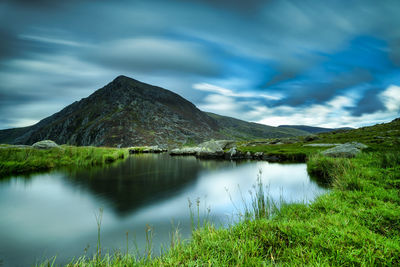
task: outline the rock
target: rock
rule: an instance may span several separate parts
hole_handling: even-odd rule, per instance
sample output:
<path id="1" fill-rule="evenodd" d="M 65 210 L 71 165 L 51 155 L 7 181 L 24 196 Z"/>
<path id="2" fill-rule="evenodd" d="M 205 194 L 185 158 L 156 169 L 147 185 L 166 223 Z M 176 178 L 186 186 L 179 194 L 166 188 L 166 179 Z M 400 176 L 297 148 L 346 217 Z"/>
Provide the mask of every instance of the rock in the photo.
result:
<path id="1" fill-rule="evenodd" d="M 315 135 L 309 135 L 305 137 L 304 140 L 304 141 L 309 142 L 317 140 L 319 140 L 319 137 Z"/>
<path id="2" fill-rule="evenodd" d="M 276 144 L 281 142 L 281 139 L 275 139 L 271 141 L 270 140 L 269 144 Z"/>
<path id="3" fill-rule="evenodd" d="M 225 150 L 226 149 L 230 149 L 234 147 L 235 147 L 236 143 L 236 141 L 232 140 L 220 140 L 216 142 L 221 145 L 221 148 Z"/>
<path id="4" fill-rule="evenodd" d="M 252 159 L 252 156 L 250 152 L 248 152 L 245 154 L 245 158 L 248 159 Z"/>
<path id="5" fill-rule="evenodd" d="M 340 157 L 351 158 L 356 156 L 357 154 L 361 153 L 361 149 L 363 149 L 367 147 L 367 146 L 361 143 L 355 142 L 351 142 L 353 143 L 348 143 L 342 144 L 332 148 L 326 150 L 321 153 L 324 155 L 330 157 Z"/>
<path id="6" fill-rule="evenodd" d="M 199 145 L 199 150 L 196 154 L 197 157 L 202 158 L 216 158 L 221 157 L 225 154 L 223 150 L 227 143 L 223 140 L 217 141 L 212 140 L 207 142 L 206 142 Z"/>
<path id="7" fill-rule="evenodd" d="M 44 141 L 40 141 L 33 144 L 32 147 L 38 149 L 46 149 L 59 148 L 59 144 L 58 146 L 54 141 L 48 140 L 42 140 Z"/>
<path id="8" fill-rule="evenodd" d="M 247 146 L 255 146 L 262 145 L 266 145 L 270 144 L 270 142 L 264 141 L 253 141 L 248 143 L 247 142 Z"/>
<path id="9" fill-rule="evenodd" d="M 175 149 L 171 150 L 170 153 L 171 156 L 184 155 L 182 156 L 196 155 L 197 151 L 198 153 L 200 149 L 199 147 L 183 147 L 185 148 Z"/>
<path id="10" fill-rule="evenodd" d="M 231 158 L 236 156 L 237 154 L 237 152 L 236 147 L 231 148 L 228 152 L 228 154 L 229 154 Z"/>
<path id="11" fill-rule="evenodd" d="M 180 155 L 194 155 L 200 158 L 221 158 L 225 157 L 224 149 L 232 148 L 230 149 L 236 153 L 236 148 L 234 148 L 235 141 L 231 140 L 210 140 L 202 143 L 196 147 L 187 147 L 176 149 L 171 150 L 170 154 L 171 156 Z"/>
<path id="12" fill-rule="evenodd" d="M 263 152 L 256 152 L 253 156 L 254 159 L 262 159 L 264 154 Z"/>
<path id="13" fill-rule="evenodd" d="M 281 142 L 285 144 L 293 144 L 299 142 L 299 139 L 285 138 L 287 139 L 282 139 L 282 140 Z"/>
<path id="14" fill-rule="evenodd" d="M 223 150 L 226 149 L 232 148 L 235 144 L 236 142 L 233 140 L 212 140 L 205 142 L 201 143 L 198 147 L 202 148 L 215 149 L 219 148 Z"/>
<path id="15" fill-rule="evenodd" d="M 359 149 L 364 149 L 368 147 L 367 145 L 357 142 L 350 142 L 352 143 L 348 143 L 354 146 Z M 346 144 L 348 144 L 347 142 Z"/>
<path id="16" fill-rule="evenodd" d="M 269 162 L 278 162 L 280 161 L 279 157 L 278 157 L 274 155 L 271 155 L 265 154 L 261 157 L 263 158 L 261 159 Z"/>
<path id="17" fill-rule="evenodd" d="M 159 146 L 155 145 L 157 146 L 152 146 L 136 147 L 132 147 L 128 149 L 129 153 L 130 154 L 147 153 L 160 153 L 167 152 L 167 150 L 159 147 Z"/>
<path id="18" fill-rule="evenodd" d="M 337 146 L 341 144 L 336 144 L 324 143 L 321 143 L 317 144 L 306 144 L 302 146 L 315 147 L 326 147 Z"/>
<path id="19" fill-rule="evenodd" d="M 228 160 L 234 160 L 245 159 L 246 157 L 247 156 L 243 153 L 239 151 L 238 151 L 236 147 L 234 147 L 229 150 L 229 151 L 224 153 L 224 158 Z"/>

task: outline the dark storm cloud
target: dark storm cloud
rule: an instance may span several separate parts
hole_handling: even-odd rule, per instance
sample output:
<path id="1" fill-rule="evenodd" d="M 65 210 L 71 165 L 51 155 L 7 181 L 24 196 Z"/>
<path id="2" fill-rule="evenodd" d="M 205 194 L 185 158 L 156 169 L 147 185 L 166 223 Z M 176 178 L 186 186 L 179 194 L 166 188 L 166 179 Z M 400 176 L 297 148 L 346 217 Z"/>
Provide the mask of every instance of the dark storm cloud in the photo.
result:
<path id="1" fill-rule="evenodd" d="M 186 73 L 190 73 L 208 76 L 209 75 L 216 76 L 220 73 L 219 64 L 210 57 L 205 49 L 195 43 L 185 42 L 161 38 L 134 38 L 130 39 L 124 39 L 106 43 L 100 44 L 95 48 L 89 48 L 85 56 L 91 61 L 97 62 L 105 67 L 123 70 L 150 73 L 156 71 L 162 71 L 167 72 L 172 71 Z"/>
<path id="2" fill-rule="evenodd" d="M 281 101 L 276 103 L 275 105 L 281 105 L 283 104 L 293 106 L 309 105 L 315 103 L 323 103 L 334 98 L 337 94 L 342 94 L 345 89 L 364 83 L 372 81 L 373 77 L 367 70 L 358 69 L 351 72 L 346 72 L 336 76 L 331 80 L 323 82 L 295 80 L 292 84 L 289 83 L 286 91 L 287 97 Z"/>
<path id="3" fill-rule="evenodd" d="M 0 26 L 0 60 L 7 58 L 11 58 L 15 56 L 19 51 L 16 46 L 17 46 L 18 40 L 13 34 Z"/>
<path id="4" fill-rule="evenodd" d="M 268 2 L 270 1 L 266 0 L 245 0 L 247 1 L 239 0 L 191 0 L 191 1 L 205 4 L 217 7 L 217 8 L 228 9 L 234 10 L 234 11 L 242 13 L 249 15 L 253 12 L 256 12 Z M 186 0 L 180 0 L 183 1 L 188 1 Z"/>
<path id="5" fill-rule="evenodd" d="M 31 92 L 40 96 L 57 94 L 65 98 L 59 102 L 59 109 L 73 101 L 85 96 L 108 82 L 119 74 L 125 74 L 175 91 L 200 103 L 205 99 L 213 100 L 211 92 L 197 91 L 193 94 L 193 84 L 206 83 L 230 89 L 233 93 L 223 99 L 230 102 L 224 107 L 243 111 L 237 115 L 248 113 L 246 119 L 250 119 L 255 109 L 261 110 L 255 118 L 262 116 L 262 108 L 277 108 L 287 106 L 299 112 L 301 108 L 309 108 L 315 104 L 324 105 L 333 99 L 348 94 L 353 89 L 361 86 L 359 108 L 352 110 L 354 117 L 382 110 L 372 108 L 374 96 L 380 92 L 364 88 L 386 88 L 399 80 L 393 78 L 400 65 L 400 4 L 398 0 L 377 1 L 373 0 L 337 1 L 328 1 L 307 0 L 303 1 L 221 0 L 121 1 L 89 0 L 54 1 L 46 0 L 9 0 L 0 3 L 0 61 L 1 97 L 8 101 L 7 108 L 18 104 L 18 98 L 23 105 L 32 104 L 40 100 L 28 98 Z M 257 98 L 257 94 L 281 95 L 280 100 L 267 100 L 263 97 Z M 54 99 L 49 97 L 48 106 L 53 105 Z M 22 112 L 15 112 L 15 122 Z M 19 91 L 20 97 L 13 92 Z"/>
<path id="6" fill-rule="evenodd" d="M 380 98 L 380 94 L 384 90 L 380 89 L 378 89 L 374 88 L 376 89 L 371 89 L 367 90 L 354 108 L 350 109 L 352 111 L 352 115 L 356 116 L 360 116 L 364 114 L 371 114 L 376 112 L 385 110 L 385 107 Z"/>
<path id="7" fill-rule="evenodd" d="M 390 57 L 394 64 L 400 67 L 400 36 L 399 39 L 395 40 L 390 43 Z"/>
<path id="8" fill-rule="evenodd" d="M 4 107 L 14 105 L 21 105 L 32 102 L 40 100 L 41 100 L 45 99 L 41 97 L 32 93 L 31 94 L 27 94 L 16 92 L 12 92 L 6 91 L 8 92 L 0 92 L 0 103 L 1 109 L 4 109 Z"/>

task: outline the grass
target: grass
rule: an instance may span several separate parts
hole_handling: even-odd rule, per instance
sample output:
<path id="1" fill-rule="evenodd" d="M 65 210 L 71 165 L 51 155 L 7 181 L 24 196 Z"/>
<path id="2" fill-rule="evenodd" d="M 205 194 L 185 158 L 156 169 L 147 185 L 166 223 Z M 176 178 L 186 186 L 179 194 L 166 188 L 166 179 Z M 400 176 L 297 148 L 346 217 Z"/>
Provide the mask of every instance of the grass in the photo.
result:
<path id="1" fill-rule="evenodd" d="M 283 142 L 283 144 L 268 145 L 267 143 L 273 141 L 273 139 L 256 140 L 260 142 L 264 140 L 265 144 L 254 144 L 254 141 L 241 142 L 238 147 L 238 151 L 244 153 L 249 152 L 253 154 L 257 152 L 263 152 L 265 155 L 277 157 L 282 162 L 288 161 L 295 162 L 306 162 L 312 156 L 330 147 L 315 147 L 303 146 L 306 144 L 314 144 L 321 143 L 330 144 L 351 142 L 355 141 L 360 142 L 368 146 L 365 152 L 380 152 L 384 154 L 387 154 L 400 148 L 400 120 L 396 120 L 390 123 L 379 124 L 374 126 L 352 130 L 338 131 L 318 134 L 316 139 L 312 141 L 306 141 L 306 137 L 288 138 L 280 138 L 279 140 Z"/>
<path id="2" fill-rule="evenodd" d="M 75 166 L 84 167 L 100 165 L 111 163 L 119 159 L 123 159 L 128 155 L 128 151 L 125 149 L 107 148 L 99 147 L 82 147 L 68 146 L 64 145 L 59 148 L 54 148 L 46 150 L 42 150 L 28 147 L 26 148 L 21 148 L 3 145 L 0 149 L 0 177 L 3 177 L 15 174 L 20 174 L 32 172 L 43 171 L 58 167 L 71 166 Z"/>

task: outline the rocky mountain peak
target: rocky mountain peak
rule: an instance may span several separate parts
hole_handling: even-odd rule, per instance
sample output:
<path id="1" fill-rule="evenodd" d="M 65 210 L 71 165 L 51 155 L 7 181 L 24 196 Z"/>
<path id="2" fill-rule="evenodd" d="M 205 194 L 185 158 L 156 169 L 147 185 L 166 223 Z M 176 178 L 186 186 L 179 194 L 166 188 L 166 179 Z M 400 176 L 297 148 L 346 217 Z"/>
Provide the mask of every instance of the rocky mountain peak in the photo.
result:
<path id="1" fill-rule="evenodd" d="M 21 129 L 16 129 L 9 131 L 0 131 L 0 142 L 5 135 L 7 141 L 16 144 L 32 144 L 38 141 L 46 139 L 54 140 L 59 144 L 88 145 L 120 147 L 143 145 L 150 145 L 169 146 L 187 143 L 199 143 L 213 138 L 218 139 L 226 139 L 231 136 L 236 136 L 244 140 L 251 133 L 252 137 L 259 138 L 292 135 L 289 130 L 283 129 L 276 130 L 272 127 L 250 123 L 223 117 L 217 115 L 211 116 L 201 111 L 192 103 L 175 93 L 166 89 L 141 82 L 125 76 L 120 75 L 111 82 L 89 96 L 71 104 L 60 111 L 32 126 Z"/>
<path id="2" fill-rule="evenodd" d="M 143 84 L 143 83 L 139 81 L 129 77 L 123 75 L 119 75 L 109 84 L 111 84 L 115 86 L 130 86 Z"/>

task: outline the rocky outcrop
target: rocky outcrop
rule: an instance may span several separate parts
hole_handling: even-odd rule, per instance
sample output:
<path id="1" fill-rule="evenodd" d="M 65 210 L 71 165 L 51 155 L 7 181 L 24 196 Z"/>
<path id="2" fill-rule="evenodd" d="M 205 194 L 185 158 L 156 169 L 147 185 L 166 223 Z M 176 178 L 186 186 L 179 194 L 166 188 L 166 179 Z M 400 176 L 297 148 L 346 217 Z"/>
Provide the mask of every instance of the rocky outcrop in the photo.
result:
<path id="1" fill-rule="evenodd" d="M 338 145 L 332 148 L 326 150 L 321 153 L 324 155 L 330 157 L 339 157 L 352 158 L 356 156 L 357 154 L 361 153 L 361 150 L 367 148 L 367 146 L 361 143 L 355 142 L 350 142 L 352 143 L 347 143 Z"/>
<path id="2" fill-rule="evenodd" d="M 132 147 L 128 148 L 129 154 L 133 154 L 148 153 L 161 153 L 166 152 L 169 150 L 160 147 L 158 146 L 145 146 L 143 147 Z"/>
<path id="3" fill-rule="evenodd" d="M 320 138 L 316 135 L 309 135 L 305 137 L 304 140 L 304 141 L 309 142 L 314 141 L 319 139 Z"/>
<path id="4" fill-rule="evenodd" d="M 174 149 L 170 151 L 170 155 L 172 156 L 181 155 L 193 155 L 199 158 L 223 158 L 225 154 L 225 150 L 230 148 L 232 150 L 235 143 L 235 141 L 231 140 L 211 140 L 206 142 L 202 143 L 196 147 L 185 147 L 178 149 Z"/>
<path id="5" fill-rule="evenodd" d="M 339 144 L 323 143 L 319 143 L 317 144 L 305 144 L 302 146 L 311 147 L 329 147 L 341 145 Z"/>
<path id="6" fill-rule="evenodd" d="M 222 140 L 216 141 L 213 140 L 206 142 L 199 145 L 199 149 L 197 153 L 196 152 L 196 157 L 201 158 L 219 158 L 223 157 L 224 153 L 224 149 L 226 144 L 227 143 Z"/>
<path id="7" fill-rule="evenodd" d="M 185 156 L 196 155 L 196 154 L 200 149 L 197 147 L 182 147 L 184 148 L 180 148 L 172 149 L 169 154 L 172 156 L 176 156 L 181 155 Z"/>
<path id="8" fill-rule="evenodd" d="M 33 144 L 32 147 L 38 149 L 46 149 L 59 148 L 59 147 L 54 141 L 48 140 L 42 140 L 44 141 L 40 141 Z"/>
<path id="9" fill-rule="evenodd" d="M 271 162 L 305 162 L 306 156 L 305 154 L 288 155 L 284 154 L 269 153 L 259 152 L 241 151 L 236 147 L 236 143 L 230 140 L 216 140 L 218 141 L 210 140 L 212 141 L 205 142 L 201 144 L 196 147 L 186 147 L 178 149 L 174 149 L 170 151 L 170 156 L 176 156 L 178 155 L 187 156 L 191 155 L 202 159 L 214 159 L 237 160 L 263 160 Z"/>

